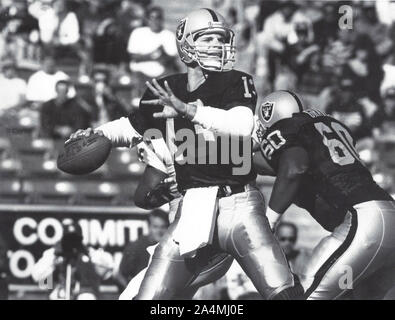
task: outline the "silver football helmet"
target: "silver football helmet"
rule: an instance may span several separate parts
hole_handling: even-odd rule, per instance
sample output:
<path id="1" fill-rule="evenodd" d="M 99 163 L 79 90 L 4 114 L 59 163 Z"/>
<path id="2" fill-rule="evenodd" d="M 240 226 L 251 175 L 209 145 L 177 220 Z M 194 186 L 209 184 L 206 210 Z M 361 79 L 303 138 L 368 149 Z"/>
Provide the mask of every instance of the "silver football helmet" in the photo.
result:
<path id="1" fill-rule="evenodd" d="M 219 72 L 232 70 L 235 60 L 234 32 L 227 24 L 224 17 L 210 9 L 200 9 L 192 12 L 188 16 L 181 20 L 177 28 L 176 35 L 177 48 L 181 59 L 187 65 L 196 62 L 202 68 L 206 70 Z M 200 36 L 213 33 L 223 35 L 225 40 L 225 44 L 213 45 L 204 45 L 202 44 L 196 45 L 196 41 Z"/>
<path id="2" fill-rule="evenodd" d="M 299 97 L 294 93 L 290 91 L 284 90 L 280 90 L 269 94 L 264 98 L 262 103 L 257 106 L 255 113 L 264 129 L 267 129 L 280 120 L 286 118 L 290 118 L 295 113 L 302 112 L 304 109 L 303 105 Z"/>

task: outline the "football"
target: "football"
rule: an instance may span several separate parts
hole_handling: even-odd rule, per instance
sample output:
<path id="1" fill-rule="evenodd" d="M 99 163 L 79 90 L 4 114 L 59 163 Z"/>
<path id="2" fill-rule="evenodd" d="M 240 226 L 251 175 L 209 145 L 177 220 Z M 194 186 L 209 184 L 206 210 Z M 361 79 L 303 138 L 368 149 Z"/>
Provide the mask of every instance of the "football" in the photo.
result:
<path id="1" fill-rule="evenodd" d="M 57 161 L 57 167 L 62 171 L 70 174 L 81 175 L 90 173 L 99 168 L 107 159 L 111 151 L 111 141 L 105 137 L 97 134 L 93 134 L 88 137 L 81 137 L 75 140 L 65 144 L 64 149 L 59 155 Z"/>

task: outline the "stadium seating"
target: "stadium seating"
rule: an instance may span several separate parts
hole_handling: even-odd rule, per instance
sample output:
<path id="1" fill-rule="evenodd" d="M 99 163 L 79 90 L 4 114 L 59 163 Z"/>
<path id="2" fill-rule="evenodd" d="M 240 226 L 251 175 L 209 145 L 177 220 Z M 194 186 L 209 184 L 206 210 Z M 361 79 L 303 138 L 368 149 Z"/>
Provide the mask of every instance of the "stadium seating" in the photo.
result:
<path id="1" fill-rule="evenodd" d="M 381 145 L 379 149 L 380 151 L 381 156 L 380 158 L 384 166 L 393 170 L 395 169 L 395 142 L 386 142 Z"/>
<path id="2" fill-rule="evenodd" d="M 56 177 L 59 175 L 59 171 L 56 166 L 56 160 L 52 158 L 49 158 L 45 156 L 34 154 L 20 154 L 19 157 L 22 163 L 22 169 L 21 175 L 28 177 Z"/>
<path id="3" fill-rule="evenodd" d="M 68 181 L 44 180 L 25 180 L 22 187 L 22 191 L 25 195 L 25 202 L 33 204 L 56 204 L 60 205 L 73 204 L 77 202 L 78 194 L 78 189 L 75 183 Z"/>
<path id="4" fill-rule="evenodd" d="M 115 183 L 105 181 L 99 182 L 91 181 L 93 182 L 88 181 L 82 182 L 82 181 L 76 185 L 79 193 L 78 203 L 84 205 L 93 205 L 97 206 L 102 205 L 115 205 L 119 204 L 120 200 L 120 187 Z"/>
<path id="5" fill-rule="evenodd" d="M 0 177 L 4 178 L 5 177 L 15 177 L 21 172 L 22 168 L 22 164 L 21 162 L 13 153 L 9 151 L 3 153 L 0 159 Z"/>
<path id="6" fill-rule="evenodd" d="M 141 175 L 144 170 L 145 165 L 138 160 L 137 152 L 136 150 L 132 150 L 125 148 L 120 149 L 113 149 L 106 163 L 108 166 L 109 175 L 114 178 L 124 179 Z"/>
<path id="7" fill-rule="evenodd" d="M 134 205 L 134 195 L 137 188 L 138 183 L 138 179 L 130 179 L 127 181 L 123 182 L 119 182 L 120 193 L 120 197 L 119 198 L 120 204 L 127 205 Z"/>
<path id="8" fill-rule="evenodd" d="M 24 200 L 25 195 L 22 190 L 22 184 L 20 180 L 18 179 L 12 178 L 10 179 L 1 179 L 0 182 L 0 203 L 22 203 Z"/>
<path id="9" fill-rule="evenodd" d="M 0 137 L 0 156 L 5 152 L 9 150 L 10 150 L 11 146 L 11 144 L 8 138 L 6 137 Z"/>
<path id="10" fill-rule="evenodd" d="M 35 139 L 25 135 L 13 138 L 14 144 L 15 142 L 14 148 L 18 150 L 18 152 L 25 154 L 37 154 L 42 155 L 45 153 L 49 152 L 54 149 L 54 144 L 52 140 L 46 139 Z"/>
<path id="11" fill-rule="evenodd" d="M 1 122 L 1 126 L 5 132 L 5 133 L 9 138 L 18 137 L 22 135 L 32 135 L 33 131 L 37 130 L 38 126 L 39 116 L 39 112 L 36 110 L 26 109 L 21 112 L 17 115 L 11 115 L 4 118 Z"/>

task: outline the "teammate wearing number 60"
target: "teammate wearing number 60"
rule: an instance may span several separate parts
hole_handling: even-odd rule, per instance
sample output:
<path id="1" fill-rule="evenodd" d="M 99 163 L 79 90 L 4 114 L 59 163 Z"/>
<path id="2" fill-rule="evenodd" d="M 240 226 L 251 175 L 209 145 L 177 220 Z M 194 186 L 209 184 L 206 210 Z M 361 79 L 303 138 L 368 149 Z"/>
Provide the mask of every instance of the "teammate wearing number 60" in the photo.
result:
<path id="1" fill-rule="evenodd" d="M 278 91 L 268 95 L 256 110 L 257 121 L 255 138 L 259 143 L 260 152 L 256 152 L 254 161 L 261 164 L 261 174 L 271 173 L 277 176 L 269 203 L 267 214 L 270 224 L 274 229 L 281 214 L 293 203 L 305 209 L 326 229 L 332 233 L 321 241 L 314 250 L 311 260 L 307 263 L 302 280 L 306 299 L 335 299 L 344 297 L 348 289 L 353 288 L 355 298 L 382 299 L 390 288 L 394 286 L 394 278 L 392 274 L 395 266 L 395 203 L 391 196 L 377 185 L 355 151 L 353 139 L 347 127 L 335 119 L 317 110 L 311 109 L 305 110 L 300 100 L 294 93 L 287 91 Z M 368 298 L 363 293 L 369 293 Z"/>

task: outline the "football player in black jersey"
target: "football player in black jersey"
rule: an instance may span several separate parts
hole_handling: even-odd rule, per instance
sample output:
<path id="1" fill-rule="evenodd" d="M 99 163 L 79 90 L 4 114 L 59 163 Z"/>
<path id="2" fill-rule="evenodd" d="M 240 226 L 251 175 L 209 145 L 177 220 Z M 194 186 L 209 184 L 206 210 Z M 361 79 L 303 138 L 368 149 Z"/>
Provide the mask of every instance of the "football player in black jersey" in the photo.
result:
<path id="1" fill-rule="evenodd" d="M 173 75 L 147 83 L 148 88 L 140 103 L 139 110 L 129 116 L 103 125 L 97 129 L 112 141 L 114 146 L 133 146 L 142 135 L 153 141 L 165 141 L 173 158 L 178 188 L 182 196 L 175 219 L 166 235 L 156 249 L 136 299 L 172 299 L 194 280 L 210 258 L 219 252 L 229 253 L 237 260 L 263 297 L 267 299 L 286 299 L 298 296 L 303 290 L 291 273 L 282 250 L 271 232 L 269 224 L 264 214 L 265 208 L 263 196 L 255 185 L 256 174 L 251 167 L 251 136 L 254 125 L 253 114 L 256 103 L 256 94 L 251 75 L 232 69 L 235 55 L 234 33 L 227 25 L 223 17 L 210 9 L 201 9 L 193 12 L 180 22 L 176 35 L 179 55 L 187 67 L 187 73 Z M 191 140 L 197 142 L 189 154 L 179 151 Z M 233 158 L 235 145 L 243 151 L 242 159 Z M 90 135 L 93 129 L 75 132 L 71 139 L 81 134 Z M 201 152 L 209 145 L 214 146 L 215 152 Z M 179 139 L 180 132 L 188 137 L 189 141 Z M 228 148 L 234 151 L 221 153 Z M 199 209 L 203 205 L 207 206 L 205 210 Z M 213 153 L 217 160 L 212 162 Z"/>
<path id="2" fill-rule="evenodd" d="M 335 119 L 317 110 L 311 109 L 304 110 L 301 101 L 294 93 L 287 91 L 277 91 L 265 97 L 262 104 L 257 107 L 256 114 L 259 119 L 256 134 L 261 149 L 255 156 L 266 162 L 266 166 L 276 177 L 267 212 L 267 216 L 273 228 L 281 214 L 293 203 L 307 209 L 310 213 L 321 225 L 333 233 L 321 241 L 314 250 L 311 260 L 306 267 L 302 281 L 306 299 L 336 299 L 342 297 L 351 288 L 358 292 L 362 292 L 364 287 L 373 288 L 378 277 L 390 268 L 393 272 L 395 265 L 395 203 L 389 194 L 377 185 L 357 154 L 352 136 L 347 127 Z M 373 298 L 382 298 L 395 283 L 388 281 L 375 287 Z"/>

